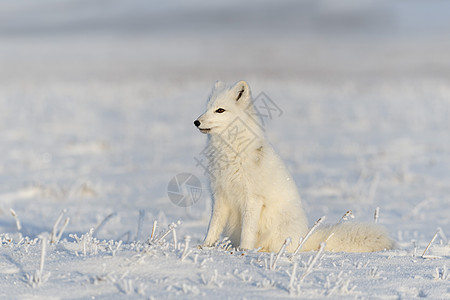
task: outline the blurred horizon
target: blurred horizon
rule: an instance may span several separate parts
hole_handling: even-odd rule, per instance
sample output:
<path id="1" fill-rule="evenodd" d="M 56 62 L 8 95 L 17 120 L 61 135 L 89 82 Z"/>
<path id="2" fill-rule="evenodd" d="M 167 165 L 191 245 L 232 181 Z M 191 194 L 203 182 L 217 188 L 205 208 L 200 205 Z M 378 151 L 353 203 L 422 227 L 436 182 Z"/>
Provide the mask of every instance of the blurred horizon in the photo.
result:
<path id="1" fill-rule="evenodd" d="M 440 78 L 446 80 L 450 77 L 450 20 L 447 16 L 450 9 L 450 2 L 435 0 L 425 2 L 417 0 L 391 1 L 348 0 L 344 1 L 282 1 L 275 3 L 268 1 L 231 1 L 207 2 L 203 1 L 175 2 L 133 0 L 129 1 L 47 0 L 36 2 L 31 0 L 14 2 L 0 0 L 0 82 L 32 83 L 56 78 L 82 82 L 88 76 L 109 81 L 142 79 L 146 80 L 188 82 L 193 75 L 210 84 L 216 80 L 235 81 L 242 79 L 264 82 L 271 80 L 353 81 L 416 78 Z"/>
<path id="2" fill-rule="evenodd" d="M 383 0 L 379 1 L 357 0 L 334 1 L 292 0 L 275 2 L 269 1 L 220 1 L 216 2 L 198 1 L 172 1 L 168 3 L 164 1 L 151 1 L 133 0 L 125 2 L 121 1 L 106 1 L 72 0 L 60 1 L 52 0 L 11 2 L 2 0 L 0 12 L 0 36 L 55 36 L 69 34 L 77 35 L 92 34 L 111 34 L 116 35 L 141 34 L 145 35 L 154 34 L 174 35 L 179 34 L 210 35 L 231 33 L 237 36 L 245 36 L 249 34 L 257 34 L 273 36 L 293 35 L 298 37 L 317 36 L 332 38 L 349 36 L 402 38 L 443 36 L 450 33 L 450 21 L 448 17 L 450 3 L 442 0 L 421 1 L 417 0 L 391 1 Z"/>

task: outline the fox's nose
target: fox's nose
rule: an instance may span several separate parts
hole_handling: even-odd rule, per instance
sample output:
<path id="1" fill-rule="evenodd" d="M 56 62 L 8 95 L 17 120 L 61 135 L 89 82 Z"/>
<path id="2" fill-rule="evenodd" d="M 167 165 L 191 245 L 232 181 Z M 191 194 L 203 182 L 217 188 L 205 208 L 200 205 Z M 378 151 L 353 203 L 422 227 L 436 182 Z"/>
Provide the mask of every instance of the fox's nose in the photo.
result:
<path id="1" fill-rule="evenodd" d="M 199 120 L 195 120 L 194 123 L 195 126 L 198 127 L 200 126 L 201 122 Z"/>

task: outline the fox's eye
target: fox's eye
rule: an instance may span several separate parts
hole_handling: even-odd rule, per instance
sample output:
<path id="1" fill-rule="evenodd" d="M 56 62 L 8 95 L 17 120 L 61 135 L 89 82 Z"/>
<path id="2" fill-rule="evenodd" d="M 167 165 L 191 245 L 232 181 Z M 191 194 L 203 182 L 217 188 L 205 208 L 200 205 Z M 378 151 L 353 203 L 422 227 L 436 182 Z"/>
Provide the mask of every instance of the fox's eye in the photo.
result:
<path id="1" fill-rule="evenodd" d="M 221 113 L 225 112 L 225 109 L 221 108 L 218 109 L 214 112 L 218 113 Z"/>

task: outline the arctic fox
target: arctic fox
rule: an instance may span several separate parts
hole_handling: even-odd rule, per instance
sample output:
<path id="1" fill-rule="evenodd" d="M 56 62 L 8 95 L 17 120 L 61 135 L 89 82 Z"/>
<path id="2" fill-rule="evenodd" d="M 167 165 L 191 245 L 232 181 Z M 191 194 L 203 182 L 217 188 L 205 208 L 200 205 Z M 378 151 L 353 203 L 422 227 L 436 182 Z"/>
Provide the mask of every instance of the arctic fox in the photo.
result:
<path id="1" fill-rule="evenodd" d="M 213 202 L 212 215 L 204 242 L 204 246 L 212 246 L 217 242 L 222 233 L 229 238 L 233 246 L 242 249 L 253 249 L 258 248 L 262 251 L 274 252 L 279 250 L 288 237 L 295 241 L 307 234 L 308 230 L 307 218 L 293 178 L 266 138 L 252 100 L 250 89 L 246 81 L 239 81 L 231 87 L 222 82 L 217 81 L 209 98 L 206 112 L 193 122 L 202 133 L 208 134 L 208 143 L 204 153 L 209 159 L 208 169 Z M 321 243 L 326 241 L 325 251 L 370 252 L 393 248 L 394 244 L 383 228 L 373 224 L 347 222 L 334 225 L 320 227 L 307 239 L 301 251 L 309 251 L 318 249 Z M 288 243 L 286 250 L 292 252 L 297 248 L 297 242 Z"/>

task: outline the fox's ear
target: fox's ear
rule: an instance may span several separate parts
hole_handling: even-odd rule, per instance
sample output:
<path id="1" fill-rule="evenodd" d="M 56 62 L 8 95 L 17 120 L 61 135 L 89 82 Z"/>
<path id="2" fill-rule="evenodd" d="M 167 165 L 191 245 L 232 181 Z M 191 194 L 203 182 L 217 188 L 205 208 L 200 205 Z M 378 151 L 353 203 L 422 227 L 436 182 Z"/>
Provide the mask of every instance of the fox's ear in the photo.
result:
<path id="1" fill-rule="evenodd" d="M 245 100 L 250 98 L 250 90 L 248 85 L 246 81 L 240 81 L 236 83 L 232 89 L 235 95 L 235 100 L 239 102 L 241 99 L 245 99 Z"/>

